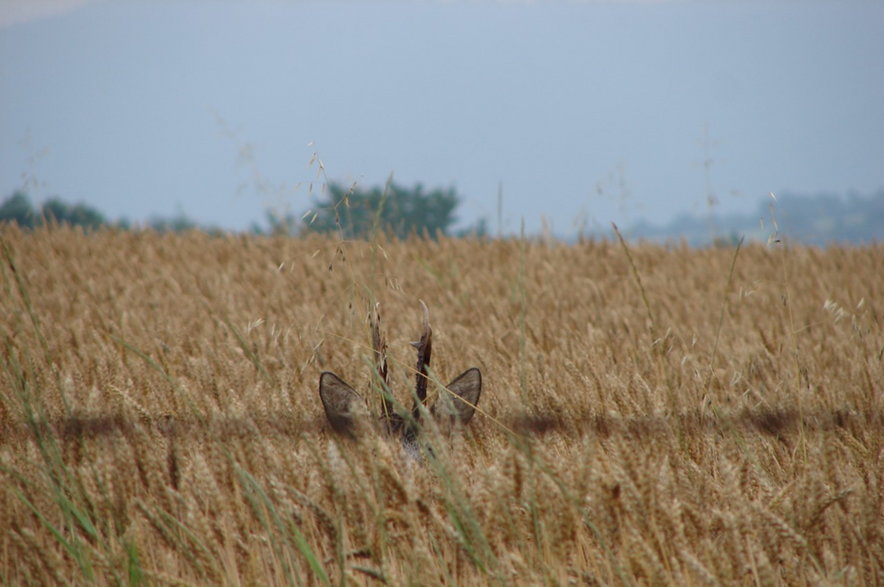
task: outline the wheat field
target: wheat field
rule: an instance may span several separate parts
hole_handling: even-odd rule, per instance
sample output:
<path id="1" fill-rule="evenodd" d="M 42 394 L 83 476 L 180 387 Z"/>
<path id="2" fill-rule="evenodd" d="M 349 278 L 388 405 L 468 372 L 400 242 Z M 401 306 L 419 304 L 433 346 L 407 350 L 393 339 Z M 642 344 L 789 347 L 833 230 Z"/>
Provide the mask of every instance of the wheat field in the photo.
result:
<path id="1" fill-rule="evenodd" d="M 816 249 L 779 244 L 704 249 L 602 241 L 567 245 L 526 240 L 430 240 L 342 242 L 326 236 L 300 239 L 101 230 L 90 234 L 59 226 L 28 232 L 0 227 L 0 479 L 0 580 L 5 584 L 459 584 L 582 585 L 685 584 L 884 584 L 884 305 L 884 246 Z M 364 391 L 371 387 L 369 308 L 381 303 L 394 388 L 404 403 L 414 379 L 414 341 L 420 322 L 419 299 L 429 305 L 434 334 L 433 374 L 446 381 L 471 365 L 482 368 L 484 387 L 476 416 L 461 436 L 433 440 L 433 456 L 407 461 L 399 444 L 378 434 L 352 442 L 331 432 L 316 393 L 320 371 L 331 369 Z"/>

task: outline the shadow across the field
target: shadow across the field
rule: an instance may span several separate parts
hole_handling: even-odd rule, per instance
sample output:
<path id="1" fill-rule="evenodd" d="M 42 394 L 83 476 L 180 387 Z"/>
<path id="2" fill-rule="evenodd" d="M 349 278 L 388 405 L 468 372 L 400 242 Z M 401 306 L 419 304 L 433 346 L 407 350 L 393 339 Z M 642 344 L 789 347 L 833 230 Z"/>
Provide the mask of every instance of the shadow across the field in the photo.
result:
<path id="1" fill-rule="evenodd" d="M 826 412 L 802 413 L 796 409 L 774 408 L 757 410 L 745 409 L 731 412 L 701 411 L 662 416 L 619 416 L 599 414 L 569 414 L 565 416 L 521 414 L 513 419 L 511 428 L 519 434 L 539 436 L 554 434 L 570 436 L 580 436 L 590 433 L 604 438 L 614 436 L 637 437 L 652 437 L 670 433 L 686 435 L 719 434 L 735 430 L 755 432 L 776 437 L 804 431 L 825 431 L 837 428 L 849 429 L 855 426 L 884 426 L 884 413 L 878 412 L 865 413 L 854 410 L 843 409 Z"/>
<path id="2" fill-rule="evenodd" d="M 51 434 L 61 439 L 82 438 L 95 438 L 119 436 L 130 438 L 141 435 L 170 438 L 195 438 L 227 440 L 267 437 L 295 438 L 319 432 L 325 425 L 320 421 L 299 421 L 286 416 L 223 416 L 204 419 L 191 416 L 158 415 L 134 418 L 121 414 L 75 416 L 41 422 L 33 422 L 29 425 L 5 426 L 0 432 L 0 444 L 11 442 L 40 434 Z"/>
<path id="3" fill-rule="evenodd" d="M 843 409 L 826 412 L 802 413 L 795 409 L 781 408 L 724 412 L 709 411 L 656 416 L 622 416 L 586 413 L 561 415 L 541 414 L 520 414 L 501 418 L 502 422 L 519 435 L 542 436 L 553 434 L 576 437 L 582 436 L 651 438 L 667 434 L 689 435 L 720 434 L 738 430 L 780 437 L 796 433 L 884 426 L 884 413 Z M 117 435 L 129 438 L 145 434 L 155 437 L 229 440 L 268 437 L 291 439 L 327 432 L 327 423 L 321 418 L 298 420 L 286 415 L 237 416 L 218 416 L 208 419 L 186 416 L 161 415 L 135 418 L 122 414 L 76 416 L 30 425 L 6 425 L 0 432 L 0 443 L 7 444 L 45 432 L 61 439 L 111 437 Z"/>

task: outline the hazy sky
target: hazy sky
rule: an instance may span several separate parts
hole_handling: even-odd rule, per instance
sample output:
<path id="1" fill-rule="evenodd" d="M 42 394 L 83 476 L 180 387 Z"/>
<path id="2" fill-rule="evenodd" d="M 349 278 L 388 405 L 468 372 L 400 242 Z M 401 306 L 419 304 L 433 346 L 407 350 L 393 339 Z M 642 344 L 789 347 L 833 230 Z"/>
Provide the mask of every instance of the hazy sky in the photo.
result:
<path id="1" fill-rule="evenodd" d="M 559 235 L 574 233 L 576 221 L 606 228 L 612 220 L 626 226 L 641 218 L 663 222 L 682 212 L 707 213 L 707 194 L 718 197 L 718 210 L 752 212 L 767 192 L 872 191 L 884 187 L 884 2 L 859 0 L 835 2 L 699 2 L 289 1 L 128 1 L 0 0 L 0 200 L 25 184 L 38 202 L 52 195 L 92 204 L 111 218 L 123 216 L 135 221 L 182 212 L 202 222 L 245 229 L 272 205 L 299 213 L 309 208 L 324 179 L 312 157 L 317 152 L 329 180 L 372 186 L 383 183 L 391 173 L 399 183 L 456 188 L 465 200 L 459 212 L 466 223 L 483 216 L 497 229 L 498 186 L 502 184 L 504 229 L 537 231 L 544 216 Z"/>

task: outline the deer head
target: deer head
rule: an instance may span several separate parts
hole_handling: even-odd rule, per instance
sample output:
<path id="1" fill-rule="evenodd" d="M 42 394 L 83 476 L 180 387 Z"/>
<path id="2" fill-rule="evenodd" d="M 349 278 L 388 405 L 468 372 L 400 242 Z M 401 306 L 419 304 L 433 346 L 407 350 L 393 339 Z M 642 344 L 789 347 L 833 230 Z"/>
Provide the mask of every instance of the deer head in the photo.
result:
<path id="1" fill-rule="evenodd" d="M 433 404 L 428 407 L 428 377 L 432 346 L 432 330 L 429 324 L 429 314 L 426 305 L 421 301 L 423 310 L 422 331 L 418 341 L 411 344 L 417 349 L 416 379 L 412 408 L 407 414 L 398 413 L 388 383 L 388 369 L 386 355 L 386 343 L 381 333 L 379 312 L 377 304 L 371 317 L 373 357 L 377 376 L 383 395 L 381 411 L 378 419 L 388 433 L 400 436 L 408 448 L 416 448 L 416 441 L 425 414 L 429 413 L 443 433 L 450 433 L 455 426 L 467 424 L 473 416 L 480 396 L 482 383 L 480 370 L 474 367 L 465 371 L 440 390 Z M 334 430 L 352 436 L 357 436 L 360 428 L 370 424 L 373 420 L 364 398 L 340 377 L 327 370 L 320 375 L 319 392 L 328 421 Z"/>

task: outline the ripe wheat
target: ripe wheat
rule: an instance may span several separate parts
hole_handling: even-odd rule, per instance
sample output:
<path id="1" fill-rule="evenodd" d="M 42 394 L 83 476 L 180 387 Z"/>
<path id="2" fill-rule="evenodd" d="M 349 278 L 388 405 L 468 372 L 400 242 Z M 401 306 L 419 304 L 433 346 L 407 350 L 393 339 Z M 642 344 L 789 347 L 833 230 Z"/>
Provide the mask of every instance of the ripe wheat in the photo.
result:
<path id="1" fill-rule="evenodd" d="M 514 240 L 369 242 L 103 231 L 87 234 L 61 227 L 28 232 L 0 227 L 0 576 L 3 582 L 302 583 L 374 582 L 435 584 L 884 583 L 884 504 L 883 309 L 884 246 L 826 249 L 746 245 L 740 251 L 594 242 L 568 246 Z M 415 307 L 421 298 L 432 308 L 438 352 L 432 373 L 457 373 L 456 365 L 473 364 L 482 369 L 482 402 L 465 432 L 433 445 L 434 458 L 403 467 L 401 446 L 374 434 L 352 443 L 331 432 L 315 384 L 324 370 L 363 375 L 352 386 L 365 391 L 378 381 L 368 313 L 379 300 L 389 321 L 391 389 L 408 389 L 416 376 L 408 341 Z"/>

